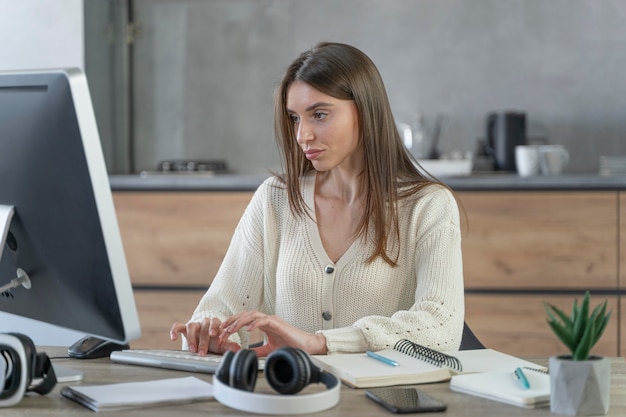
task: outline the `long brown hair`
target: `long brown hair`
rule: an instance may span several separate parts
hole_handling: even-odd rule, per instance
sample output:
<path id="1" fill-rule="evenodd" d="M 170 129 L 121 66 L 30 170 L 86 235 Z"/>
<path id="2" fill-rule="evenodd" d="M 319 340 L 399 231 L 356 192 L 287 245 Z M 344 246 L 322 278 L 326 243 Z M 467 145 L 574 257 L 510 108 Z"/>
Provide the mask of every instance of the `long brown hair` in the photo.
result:
<path id="1" fill-rule="evenodd" d="M 275 97 L 274 126 L 278 145 L 283 152 L 284 174 L 280 177 L 287 187 L 291 210 L 295 215 L 304 216 L 307 212 L 300 186 L 301 177 L 314 169 L 310 161 L 306 159 L 296 140 L 293 125 L 286 108 L 288 90 L 294 81 L 302 81 L 321 92 L 338 99 L 354 101 L 358 114 L 359 142 L 362 147 L 365 161 L 362 176 L 365 209 L 355 235 L 367 237 L 371 226 L 374 231 L 375 249 L 368 259 L 368 263 L 380 256 L 389 264 L 395 266 L 398 258 L 399 229 L 397 203 L 402 198 L 413 194 L 425 186 L 438 181 L 418 171 L 412 157 L 403 144 L 396 126 L 382 78 L 372 60 L 357 48 L 346 44 L 323 42 L 304 52 L 288 67 L 278 87 Z"/>

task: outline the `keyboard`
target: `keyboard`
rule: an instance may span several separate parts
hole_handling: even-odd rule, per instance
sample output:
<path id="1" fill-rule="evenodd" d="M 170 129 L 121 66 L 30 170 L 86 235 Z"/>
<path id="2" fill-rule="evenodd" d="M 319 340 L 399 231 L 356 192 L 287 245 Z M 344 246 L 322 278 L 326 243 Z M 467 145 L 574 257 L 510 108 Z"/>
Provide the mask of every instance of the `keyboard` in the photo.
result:
<path id="1" fill-rule="evenodd" d="M 118 363 L 144 366 L 160 368 L 212 374 L 218 369 L 222 359 L 222 355 L 214 354 L 209 354 L 203 356 L 187 351 L 179 350 L 157 349 L 129 349 L 127 350 L 115 351 L 110 354 L 111 361 Z M 258 366 L 261 371 L 264 366 L 264 359 L 260 359 Z"/>

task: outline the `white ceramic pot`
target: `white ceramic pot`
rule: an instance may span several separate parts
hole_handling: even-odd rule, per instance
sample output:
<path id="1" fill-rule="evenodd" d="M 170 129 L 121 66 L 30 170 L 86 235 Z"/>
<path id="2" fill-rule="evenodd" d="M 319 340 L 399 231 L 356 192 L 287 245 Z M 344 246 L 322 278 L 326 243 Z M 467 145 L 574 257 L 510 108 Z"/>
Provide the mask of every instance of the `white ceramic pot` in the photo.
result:
<path id="1" fill-rule="evenodd" d="M 586 361 L 575 361 L 569 356 L 550 356 L 549 367 L 551 390 L 550 405 L 552 413 L 571 416 L 595 416 L 608 414 L 610 399 L 610 362 L 607 358 L 592 356 Z"/>

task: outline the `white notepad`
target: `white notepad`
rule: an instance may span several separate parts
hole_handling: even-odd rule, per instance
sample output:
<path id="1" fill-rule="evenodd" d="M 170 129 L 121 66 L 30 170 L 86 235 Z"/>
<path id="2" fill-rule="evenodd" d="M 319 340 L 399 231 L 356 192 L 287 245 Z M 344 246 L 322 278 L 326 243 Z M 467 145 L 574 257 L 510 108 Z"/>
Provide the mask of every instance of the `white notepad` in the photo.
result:
<path id="1" fill-rule="evenodd" d="M 213 385 L 195 377 L 182 377 L 149 381 L 87 386 L 83 385 L 69 386 L 62 389 L 61 394 L 95 411 L 112 410 L 184 403 L 213 399 Z"/>
<path id="2" fill-rule="evenodd" d="M 544 407 L 549 405 L 550 397 L 550 378 L 548 374 L 529 370 L 523 370 L 530 384 L 530 389 L 525 389 L 520 383 L 515 376 L 513 367 L 510 371 L 494 371 L 471 374 L 456 375 L 451 378 L 450 387 L 453 391 L 464 393 L 492 400 L 522 407 L 531 408 Z"/>

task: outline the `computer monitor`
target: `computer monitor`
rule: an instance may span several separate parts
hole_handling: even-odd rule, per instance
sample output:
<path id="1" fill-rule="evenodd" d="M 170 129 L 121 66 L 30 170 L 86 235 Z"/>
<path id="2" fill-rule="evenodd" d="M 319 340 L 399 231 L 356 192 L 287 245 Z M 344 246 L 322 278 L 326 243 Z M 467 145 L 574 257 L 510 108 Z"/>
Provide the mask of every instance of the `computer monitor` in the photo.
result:
<path id="1" fill-rule="evenodd" d="M 140 336 L 140 326 L 92 104 L 85 75 L 78 69 L 13 72 L 0 72 L 0 250 L 0 311 L 37 320 L 118 343 L 126 343 Z"/>

